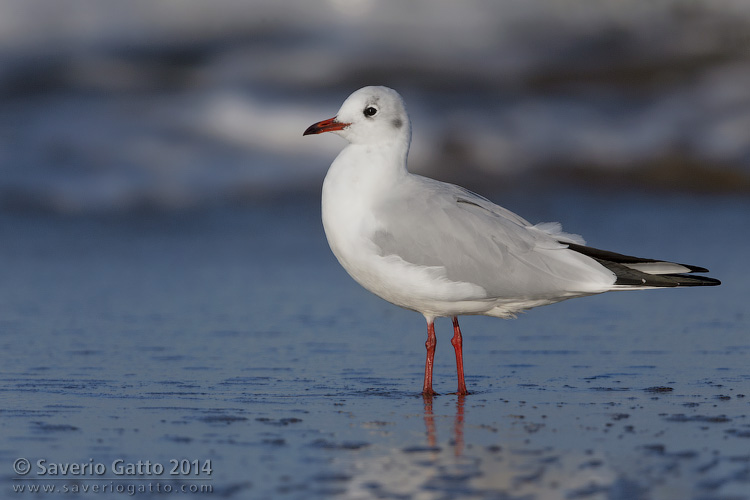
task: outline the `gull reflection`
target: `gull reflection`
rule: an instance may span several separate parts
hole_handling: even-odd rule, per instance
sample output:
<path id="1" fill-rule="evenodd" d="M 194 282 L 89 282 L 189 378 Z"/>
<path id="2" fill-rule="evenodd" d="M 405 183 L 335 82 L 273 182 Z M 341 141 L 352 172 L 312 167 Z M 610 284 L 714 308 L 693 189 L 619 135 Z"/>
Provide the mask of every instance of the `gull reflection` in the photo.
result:
<path id="1" fill-rule="evenodd" d="M 464 447 L 464 429 L 465 395 L 458 393 L 456 401 L 453 431 L 453 435 L 450 441 L 454 448 L 454 453 L 457 458 L 462 455 Z M 423 394 L 424 408 L 424 417 L 427 439 L 427 446 L 433 448 L 437 446 L 438 440 L 433 405 L 434 396 L 430 394 Z"/>

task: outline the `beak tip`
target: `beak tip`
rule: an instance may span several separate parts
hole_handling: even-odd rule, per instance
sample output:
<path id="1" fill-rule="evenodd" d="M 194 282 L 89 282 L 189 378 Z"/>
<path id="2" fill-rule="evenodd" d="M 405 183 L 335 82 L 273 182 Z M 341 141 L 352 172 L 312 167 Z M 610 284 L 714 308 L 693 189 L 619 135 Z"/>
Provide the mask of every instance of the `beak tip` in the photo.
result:
<path id="1" fill-rule="evenodd" d="M 306 129 L 303 133 L 302 135 L 304 136 L 316 134 L 317 133 L 315 125 L 312 125 Z"/>

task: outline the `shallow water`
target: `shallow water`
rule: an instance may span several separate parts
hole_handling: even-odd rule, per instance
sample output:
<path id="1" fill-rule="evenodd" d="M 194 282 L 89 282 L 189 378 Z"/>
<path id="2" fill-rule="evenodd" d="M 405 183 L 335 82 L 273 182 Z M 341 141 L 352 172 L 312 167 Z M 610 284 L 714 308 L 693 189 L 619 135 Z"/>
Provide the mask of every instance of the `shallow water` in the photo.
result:
<path id="1" fill-rule="evenodd" d="M 525 197 L 519 194 L 492 197 L 531 220 L 561 220 L 568 231 L 584 234 L 592 246 L 703 265 L 724 282 L 721 287 L 602 295 L 537 309 L 512 322 L 483 317 L 462 319 L 469 397 L 450 395 L 456 386 L 448 321 L 439 321 L 435 387 L 441 395 L 426 401 L 420 395 L 426 329 L 422 317 L 387 304 L 359 288 L 337 265 L 324 240 L 316 199 L 289 200 L 246 206 L 189 211 L 70 217 L 31 213 L 0 215 L 2 282 L 0 289 L 0 482 L 11 499 L 15 488 L 52 484 L 60 497 L 71 498 L 70 490 L 100 486 L 98 497 L 121 497 L 116 488 L 151 488 L 138 497 L 158 496 L 166 489 L 211 487 L 214 495 L 231 498 L 598 499 L 750 499 L 750 332 L 746 301 L 750 287 L 745 264 L 750 205 L 746 199 L 637 196 L 632 193 L 583 193 Z M 40 475 L 39 462 L 103 464 L 105 474 Z M 111 465 L 116 460 L 164 465 L 163 474 L 117 475 Z M 169 475 L 172 459 L 212 466 L 195 474 Z M 29 459 L 32 472 L 21 476 L 12 469 L 17 458 Z"/>

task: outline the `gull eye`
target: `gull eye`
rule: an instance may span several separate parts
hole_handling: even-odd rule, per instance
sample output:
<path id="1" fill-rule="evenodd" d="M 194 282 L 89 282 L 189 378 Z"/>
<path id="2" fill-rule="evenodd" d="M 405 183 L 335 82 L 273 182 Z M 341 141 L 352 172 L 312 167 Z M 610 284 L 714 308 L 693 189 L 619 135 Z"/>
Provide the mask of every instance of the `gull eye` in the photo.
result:
<path id="1" fill-rule="evenodd" d="M 367 117 L 371 117 L 378 113 L 378 109 L 372 106 L 369 106 L 364 109 L 363 114 Z"/>

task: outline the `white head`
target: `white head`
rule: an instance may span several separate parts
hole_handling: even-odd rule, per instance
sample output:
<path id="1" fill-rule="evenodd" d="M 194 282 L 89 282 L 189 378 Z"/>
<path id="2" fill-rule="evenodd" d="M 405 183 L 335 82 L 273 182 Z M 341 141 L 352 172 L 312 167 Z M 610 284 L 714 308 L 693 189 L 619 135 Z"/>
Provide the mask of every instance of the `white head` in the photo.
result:
<path id="1" fill-rule="evenodd" d="M 334 132 L 353 144 L 368 144 L 405 143 L 407 148 L 411 138 L 411 125 L 402 98 L 395 90 L 381 86 L 369 86 L 360 89 L 351 94 L 345 101 L 334 118 L 315 123 L 306 130 L 303 135 L 316 134 L 324 132 Z"/>

